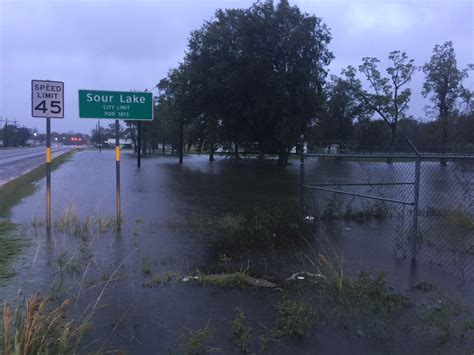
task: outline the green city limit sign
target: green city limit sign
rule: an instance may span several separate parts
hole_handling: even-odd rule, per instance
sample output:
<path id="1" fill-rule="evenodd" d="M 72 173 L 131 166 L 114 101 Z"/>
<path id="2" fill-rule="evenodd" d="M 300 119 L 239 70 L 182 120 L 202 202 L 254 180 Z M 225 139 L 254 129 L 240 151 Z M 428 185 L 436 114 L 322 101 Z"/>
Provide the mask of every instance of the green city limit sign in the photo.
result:
<path id="1" fill-rule="evenodd" d="M 153 100 L 152 93 L 142 92 L 128 92 L 108 91 L 86 90 L 79 90 L 79 118 L 110 119 L 129 120 L 142 120 L 149 121 L 153 120 Z"/>

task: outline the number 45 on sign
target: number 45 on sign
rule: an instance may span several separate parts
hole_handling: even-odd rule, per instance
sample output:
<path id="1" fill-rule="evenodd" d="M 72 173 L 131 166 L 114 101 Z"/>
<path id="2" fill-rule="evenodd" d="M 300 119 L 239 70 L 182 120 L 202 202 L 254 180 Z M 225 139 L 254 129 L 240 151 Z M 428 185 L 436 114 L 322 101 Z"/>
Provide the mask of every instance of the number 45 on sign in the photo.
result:
<path id="1" fill-rule="evenodd" d="M 35 117 L 58 118 L 64 118 L 64 82 L 52 81 L 32 80 L 32 116 Z"/>

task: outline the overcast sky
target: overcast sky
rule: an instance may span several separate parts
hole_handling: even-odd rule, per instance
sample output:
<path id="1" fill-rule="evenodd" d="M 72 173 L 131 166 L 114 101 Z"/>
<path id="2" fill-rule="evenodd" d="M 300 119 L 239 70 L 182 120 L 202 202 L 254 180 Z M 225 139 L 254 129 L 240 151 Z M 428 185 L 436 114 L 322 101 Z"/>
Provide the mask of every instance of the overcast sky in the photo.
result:
<path id="1" fill-rule="evenodd" d="M 0 0 L 0 116 L 15 119 L 21 124 L 45 132 L 44 118 L 31 118 L 31 79 L 59 80 L 65 83 L 65 119 L 53 119 L 52 130 L 60 132 L 79 131 L 87 134 L 95 126 L 96 120 L 78 119 L 78 89 L 87 89 L 128 91 L 150 89 L 173 67 L 183 58 L 190 32 L 212 17 L 217 8 L 249 8 L 255 0 L 141 0 L 134 1 L 66 0 L 62 1 L 40 0 Z M 389 52 L 398 49 L 404 51 L 420 66 L 429 59 L 433 46 L 449 40 L 453 41 L 460 69 L 474 62 L 474 0 L 440 0 L 368 1 L 290 0 L 291 4 L 297 4 L 302 11 L 319 16 L 330 27 L 333 38 L 330 48 L 336 56 L 330 67 L 331 74 L 339 74 L 342 68 L 348 65 L 359 65 L 363 56 L 374 56 L 386 60 Z M 410 85 L 413 92 L 409 114 L 425 120 L 424 107 L 429 102 L 420 95 L 424 75 L 418 72 Z M 473 89 L 474 72 L 466 84 Z"/>

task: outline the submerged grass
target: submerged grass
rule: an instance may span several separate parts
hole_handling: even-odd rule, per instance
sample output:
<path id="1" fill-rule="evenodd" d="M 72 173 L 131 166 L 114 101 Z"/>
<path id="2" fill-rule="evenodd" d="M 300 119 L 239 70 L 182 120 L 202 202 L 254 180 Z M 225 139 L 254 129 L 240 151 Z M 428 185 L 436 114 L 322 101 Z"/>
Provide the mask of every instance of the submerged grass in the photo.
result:
<path id="1" fill-rule="evenodd" d="M 442 345 L 448 341 L 454 336 L 461 334 L 462 338 L 465 332 L 473 330 L 474 321 L 466 317 L 467 313 L 466 308 L 460 303 L 447 299 L 438 299 L 437 305 L 429 307 L 422 313 L 420 318 L 422 327 L 425 333 L 432 335 L 438 341 L 438 345 Z"/>
<path id="2" fill-rule="evenodd" d="M 210 352 L 215 352 L 220 350 L 209 345 L 212 340 L 213 340 L 215 332 L 215 328 L 209 320 L 203 328 L 195 330 L 190 330 L 185 334 L 182 335 L 184 342 L 184 354 L 206 354 Z"/>
<path id="3" fill-rule="evenodd" d="M 9 267 L 10 263 L 15 256 L 20 253 L 23 247 L 28 246 L 28 241 L 25 239 L 15 235 L 16 225 L 8 221 L 0 221 L 0 279 L 8 278 L 14 275 Z"/>
<path id="4" fill-rule="evenodd" d="M 35 192 L 37 187 L 35 182 L 45 177 L 45 168 L 43 164 L 28 173 L 13 180 L 0 187 L 0 217 L 8 217 L 12 208 L 24 198 Z M 22 248 L 29 244 L 26 239 L 13 235 L 15 234 L 16 226 L 8 220 L 0 220 L 0 279 L 13 276 L 13 274 L 9 269 L 9 265 L 12 259 L 21 252 Z M 54 159 L 51 164 L 52 170 L 56 169 L 62 164 L 70 159 L 76 150 L 72 150 Z"/>
<path id="5" fill-rule="evenodd" d="M 11 208 L 21 201 L 24 198 L 35 192 L 37 188 L 35 182 L 45 177 L 46 171 L 44 163 L 28 173 L 21 176 L 11 181 L 0 187 L 0 217 L 6 217 L 9 215 Z M 54 170 L 64 163 L 70 160 L 71 158 L 77 150 L 74 149 L 53 159 L 51 163 L 51 170 Z"/>
<path id="6" fill-rule="evenodd" d="M 227 288 L 244 288 L 247 284 L 246 279 L 247 281 L 248 274 L 245 272 L 236 272 L 234 273 L 222 274 L 202 275 L 202 273 L 199 277 L 199 282 L 204 285 L 212 285 Z"/>
<path id="7" fill-rule="evenodd" d="M 279 338 L 292 338 L 301 339 L 308 335 L 312 327 L 315 323 L 317 319 L 316 315 L 311 306 L 306 302 L 294 300 L 286 300 L 277 304 L 278 317 L 278 321 L 276 333 L 275 335 Z"/>
<path id="8" fill-rule="evenodd" d="M 73 344 L 75 339 L 78 335 L 78 330 L 73 321 L 65 321 L 65 307 L 70 304 L 70 300 L 65 300 L 62 304 L 54 308 L 50 308 L 50 299 L 43 299 L 37 296 L 33 296 L 26 300 L 26 307 L 14 309 L 7 303 L 4 304 L 3 309 L 2 350 L 4 355 L 37 354 L 67 354 L 72 352 Z"/>
<path id="9" fill-rule="evenodd" d="M 246 317 L 241 307 L 236 308 L 236 315 L 232 323 L 232 331 L 233 339 L 234 343 L 238 349 L 242 353 L 250 353 L 250 345 L 252 337 L 252 329 L 246 325 Z"/>

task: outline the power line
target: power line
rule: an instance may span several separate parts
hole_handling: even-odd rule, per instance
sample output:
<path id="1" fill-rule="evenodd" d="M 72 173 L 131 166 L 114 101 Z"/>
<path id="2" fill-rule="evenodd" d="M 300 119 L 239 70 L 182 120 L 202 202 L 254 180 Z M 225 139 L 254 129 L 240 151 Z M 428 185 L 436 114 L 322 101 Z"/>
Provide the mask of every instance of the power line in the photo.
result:
<path id="1" fill-rule="evenodd" d="M 258 4 L 260 4 L 260 0 L 257 0 L 250 8 L 249 7 L 247 11 L 249 11 Z"/>

